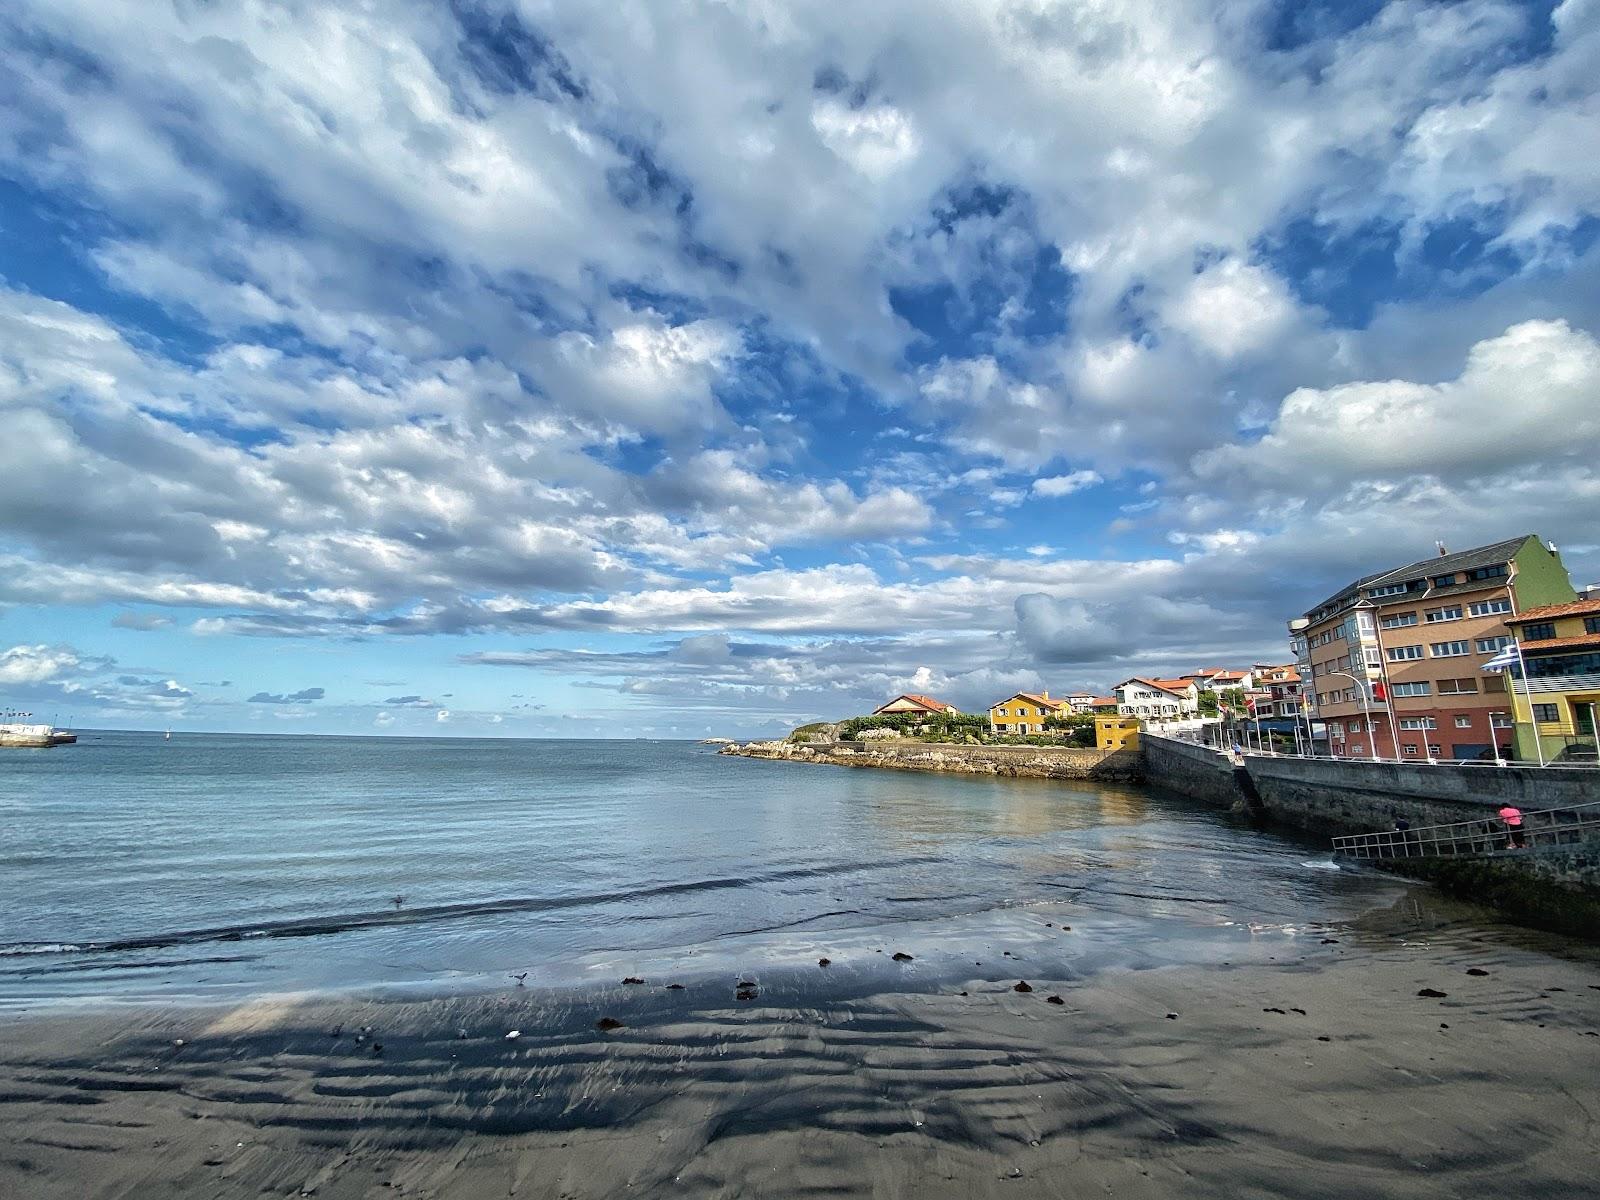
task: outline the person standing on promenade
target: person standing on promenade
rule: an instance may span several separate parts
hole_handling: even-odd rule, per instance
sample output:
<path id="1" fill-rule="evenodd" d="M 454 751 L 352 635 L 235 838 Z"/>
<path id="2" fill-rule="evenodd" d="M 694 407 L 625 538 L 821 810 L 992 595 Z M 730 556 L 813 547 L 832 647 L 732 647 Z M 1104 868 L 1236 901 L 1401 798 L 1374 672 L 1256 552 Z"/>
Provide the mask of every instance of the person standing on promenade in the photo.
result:
<path id="1" fill-rule="evenodd" d="M 1523 815 L 1520 810 L 1508 801 L 1499 809 L 1497 814 L 1502 822 L 1506 827 L 1509 837 L 1508 848 L 1526 848 L 1526 837 L 1523 827 Z"/>

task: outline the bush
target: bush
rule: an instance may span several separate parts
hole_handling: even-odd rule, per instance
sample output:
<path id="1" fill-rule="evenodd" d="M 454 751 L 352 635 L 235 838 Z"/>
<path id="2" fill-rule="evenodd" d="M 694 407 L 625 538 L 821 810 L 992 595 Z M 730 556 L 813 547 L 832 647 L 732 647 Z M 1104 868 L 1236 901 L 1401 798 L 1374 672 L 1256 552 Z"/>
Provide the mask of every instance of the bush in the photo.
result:
<path id="1" fill-rule="evenodd" d="M 879 729 L 895 730 L 905 736 L 923 737 L 928 740 L 961 740 L 970 734 L 982 734 L 988 730 L 988 717 L 969 714 L 883 714 L 852 718 L 840 724 L 837 737 L 841 740 L 855 740 L 864 730 Z"/>

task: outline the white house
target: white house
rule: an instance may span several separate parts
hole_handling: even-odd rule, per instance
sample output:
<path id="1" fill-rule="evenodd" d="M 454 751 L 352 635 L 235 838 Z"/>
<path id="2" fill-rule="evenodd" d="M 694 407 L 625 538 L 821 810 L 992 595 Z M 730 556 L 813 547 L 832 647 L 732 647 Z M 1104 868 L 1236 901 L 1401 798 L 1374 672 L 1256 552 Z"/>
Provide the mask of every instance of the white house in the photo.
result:
<path id="1" fill-rule="evenodd" d="M 1198 690 L 1192 679 L 1154 679 L 1135 677 L 1115 687 L 1119 715 L 1133 716 L 1149 720 L 1175 720 L 1198 715 Z"/>

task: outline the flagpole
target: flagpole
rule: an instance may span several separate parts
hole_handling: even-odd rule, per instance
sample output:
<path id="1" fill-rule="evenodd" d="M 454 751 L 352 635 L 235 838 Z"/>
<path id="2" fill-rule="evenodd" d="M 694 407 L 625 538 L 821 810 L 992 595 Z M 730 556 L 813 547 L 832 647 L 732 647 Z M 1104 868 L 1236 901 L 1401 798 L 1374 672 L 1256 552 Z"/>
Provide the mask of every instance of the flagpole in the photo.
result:
<path id="1" fill-rule="evenodd" d="M 1515 648 L 1517 664 L 1517 673 L 1523 683 L 1524 697 L 1529 707 L 1530 727 L 1539 764 L 1542 768 L 1547 765 L 1542 750 L 1542 740 L 1539 733 L 1538 724 L 1531 697 L 1531 688 L 1527 679 L 1525 663 L 1520 644 L 1520 639 L 1513 637 L 1511 645 Z M 1515 701 L 1515 681 L 1512 694 Z"/>

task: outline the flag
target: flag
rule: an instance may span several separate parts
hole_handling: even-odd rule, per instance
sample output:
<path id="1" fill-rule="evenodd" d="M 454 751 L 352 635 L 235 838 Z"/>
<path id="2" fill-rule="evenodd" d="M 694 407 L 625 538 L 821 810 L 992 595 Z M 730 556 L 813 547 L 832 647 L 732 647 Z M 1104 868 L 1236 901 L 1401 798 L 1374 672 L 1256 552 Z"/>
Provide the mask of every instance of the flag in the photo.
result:
<path id="1" fill-rule="evenodd" d="M 1519 648 L 1516 642 L 1512 641 L 1490 660 L 1482 665 L 1481 669 L 1485 671 L 1497 672 L 1509 669 L 1519 662 Z"/>

